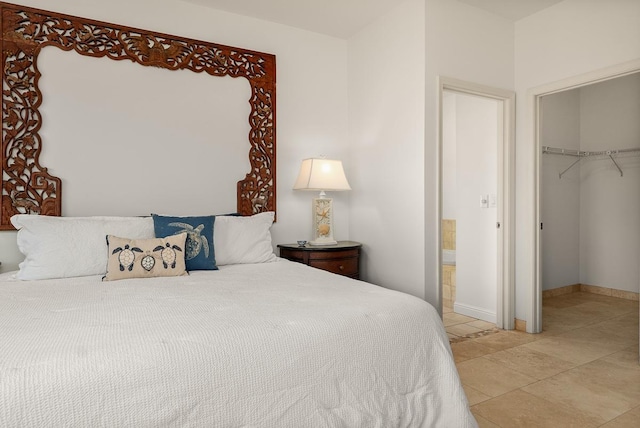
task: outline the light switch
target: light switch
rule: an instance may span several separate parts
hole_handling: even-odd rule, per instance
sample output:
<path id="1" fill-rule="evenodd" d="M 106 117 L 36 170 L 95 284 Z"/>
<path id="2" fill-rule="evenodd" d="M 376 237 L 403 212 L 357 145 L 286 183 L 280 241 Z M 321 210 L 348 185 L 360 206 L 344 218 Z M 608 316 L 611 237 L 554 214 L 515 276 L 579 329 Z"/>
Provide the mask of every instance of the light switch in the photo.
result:
<path id="1" fill-rule="evenodd" d="M 480 207 L 483 208 L 488 208 L 488 195 L 481 195 L 480 200 Z"/>

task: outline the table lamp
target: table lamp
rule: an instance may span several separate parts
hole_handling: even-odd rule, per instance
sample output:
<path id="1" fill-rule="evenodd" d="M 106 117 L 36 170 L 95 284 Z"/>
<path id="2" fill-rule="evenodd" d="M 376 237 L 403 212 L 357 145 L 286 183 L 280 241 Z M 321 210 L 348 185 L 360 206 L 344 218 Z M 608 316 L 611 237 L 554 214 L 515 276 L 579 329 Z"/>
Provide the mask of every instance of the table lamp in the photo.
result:
<path id="1" fill-rule="evenodd" d="M 319 191 L 319 196 L 313 199 L 312 208 L 313 240 L 308 243 L 312 245 L 333 245 L 338 243 L 333 237 L 333 215 L 332 198 L 327 198 L 325 191 L 342 191 L 351 190 L 345 175 L 341 161 L 318 158 L 311 158 L 302 160 L 301 168 L 293 189 L 296 190 Z"/>

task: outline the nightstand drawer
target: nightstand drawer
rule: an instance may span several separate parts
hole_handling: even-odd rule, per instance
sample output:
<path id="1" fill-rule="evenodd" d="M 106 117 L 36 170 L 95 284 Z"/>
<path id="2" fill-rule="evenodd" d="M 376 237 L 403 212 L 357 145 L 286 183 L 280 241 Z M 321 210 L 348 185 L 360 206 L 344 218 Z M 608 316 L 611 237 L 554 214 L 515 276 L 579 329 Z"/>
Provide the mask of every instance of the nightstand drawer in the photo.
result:
<path id="1" fill-rule="evenodd" d="M 284 248 L 280 248 L 280 256 L 289 260 L 304 263 L 306 264 L 305 259 L 305 252 L 300 250 L 295 250 Z"/>
<path id="2" fill-rule="evenodd" d="M 348 258 L 357 258 L 359 253 L 359 248 L 354 248 L 356 249 L 352 249 L 337 251 L 315 251 L 309 253 L 309 261 L 322 260 L 332 260 Z"/>
<path id="3" fill-rule="evenodd" d="M 310 260 L 309 265 L 313 267 L 325 270 L 331 272 L 348 276 L 350 276 L 358 274 L 358 258 L 347 258 L 349 259 L 333 260 Z"/>
<path id="4" fill-rule="evenodd" d="M 347 276 L 355 279 L 359 279 L 359 265 L 360 251 L 362 246 L 359 242 L 347 241 L 339 241 L 336 245 L 314 246 L 307 245 L 302 247 L 295 244 L 282 244 L 278 245 L 281 257 L 289 260 L 299 262 L 317 268 L 341 275 Z"/>

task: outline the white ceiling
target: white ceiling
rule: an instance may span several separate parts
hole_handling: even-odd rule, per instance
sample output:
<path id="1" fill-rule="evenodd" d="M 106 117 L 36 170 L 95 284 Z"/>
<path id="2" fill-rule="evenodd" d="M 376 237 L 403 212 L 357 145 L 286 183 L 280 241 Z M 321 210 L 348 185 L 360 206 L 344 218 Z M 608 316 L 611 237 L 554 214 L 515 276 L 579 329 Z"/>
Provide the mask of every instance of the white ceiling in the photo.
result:
<path id="1" fill-rule="evenodd" d="M 348 38 L 404 0 L 243 0 L 183 0 L 188 2 L 198 4 L 225 11 L 279 23 L 344 39 Z"/>
<path id="2" fill-rule="evenodd" d="M 560 2 L 564 0 L 457 0 L 459 1 L 485 10 L 506 18 L 514 22 Z"/>
<path id="3" fill-rule="evenodd" d="M 189 2 L 229 12 L 279 23 L 340 38 L 348 38 L 404 0 L 249 0 L 182 0 Z M 513 21 L 523 18 L 562 1 L 563 0 L 457 0 L 502 16 Z"/>

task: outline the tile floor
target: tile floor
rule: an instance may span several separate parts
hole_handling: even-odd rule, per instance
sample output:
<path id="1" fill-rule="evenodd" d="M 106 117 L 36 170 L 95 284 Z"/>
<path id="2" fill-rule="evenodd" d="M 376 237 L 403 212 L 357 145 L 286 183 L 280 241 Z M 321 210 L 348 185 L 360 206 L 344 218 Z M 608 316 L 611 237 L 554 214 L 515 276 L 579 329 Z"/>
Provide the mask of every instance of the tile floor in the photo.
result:
<path id="1" fill-rule="evenodd" d="M 543 300 L 543 333 L 534 335 L 515 331 L 497 330 L 489 323 L 453 313 L 449 307 L 444 309 L 444 323 L 450 338 L 455 361 L 472 409 L 480 427 L 554 427 L 603 427 L 607 428 L 640 427 L 640 386 L 638 302 L 583 292 L 578 292 Z"/>

